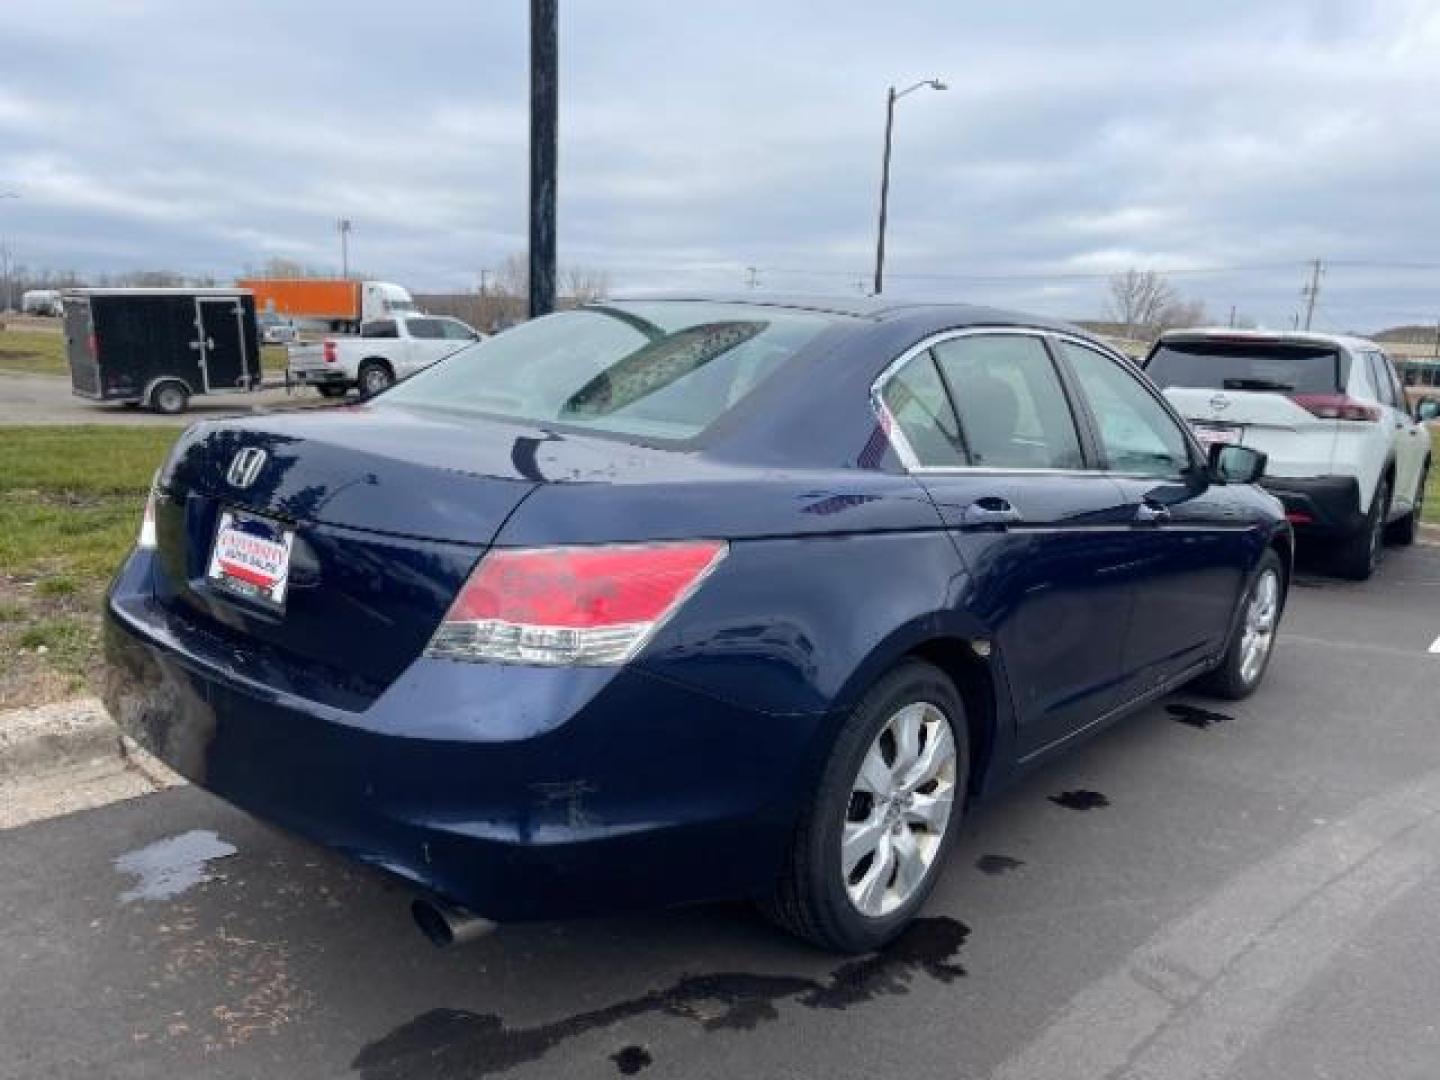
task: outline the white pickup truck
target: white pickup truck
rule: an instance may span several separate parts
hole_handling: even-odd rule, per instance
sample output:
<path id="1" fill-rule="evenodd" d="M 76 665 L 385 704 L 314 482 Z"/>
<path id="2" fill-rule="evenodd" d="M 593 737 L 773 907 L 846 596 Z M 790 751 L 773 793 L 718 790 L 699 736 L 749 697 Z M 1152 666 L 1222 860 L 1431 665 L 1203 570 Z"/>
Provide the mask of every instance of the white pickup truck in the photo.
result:
<path id="1" fill-rule="evenodd" d="M 326 397 L 341 397 L 354 387 L 366 398 L 480 340 L 483 335 L 461 321 L 446 317 L 411 315 L 363 323 L 358 337 L 327 337 L 320 343 L 291 345 L 288 354 L 288 375 L 290 384 L 313 385 Z"/>

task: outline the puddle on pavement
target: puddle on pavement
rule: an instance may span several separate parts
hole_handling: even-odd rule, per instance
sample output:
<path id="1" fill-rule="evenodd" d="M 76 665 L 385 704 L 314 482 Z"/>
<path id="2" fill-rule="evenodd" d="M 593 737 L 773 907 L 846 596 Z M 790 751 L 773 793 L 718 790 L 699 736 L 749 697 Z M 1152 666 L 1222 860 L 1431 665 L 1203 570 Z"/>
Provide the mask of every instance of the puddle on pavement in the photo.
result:
<path id="1" fill-rule="evenodd" d="M 653 1057 L 643 1046 L 633 1045 L 624 1048 L 611 1057 L 621 1075 L 633 1075 L 641 1071 L 653 1063 Z"/>
<path id="2" fill-rule="evenodd" d="M 842 964 L 825 977 L 723 973 L 682 977 L 669 987 L 536 1027 L 509 1028 L 500 1016 L 443 1008 L 426 1012 L 365 1047 L 351 1065 L 366 1080 L 470 1080 L 501 1073 L 523 1063 L 537 1061 L 567 1039 L 653 1014 L 689 1021 L 706 1031 L 748 1030 L 779 1019 L 778 1005 L 788 1000 L 808 1009 L 841 1010 L 881 997 L 907 994 L 917 972 L 947 985 L 966 973 L 955 960 L 970 930 L 956 919 L 934 917 L 917 920 L 882 952 Z M 647 1049 L 631 1045 L 611 1058 L 623 1074 L 629 1064 L 638 1071 L 654 1061 Z"/>
<path id="3" fill-rule="evenodd" d="M 1166 711 L 1178 722 L 1203 730 L 1216 724 L 1229 721 L 1230 717 L 1224 714 L 1181 703 L 1177 703 L 1166 706 Z"/>
<path id="4" fill-rule="evenodd" d="M 1024 867 L 1025 861 L 1004 855 L 988 854 L 982 856 L 976 860 L 975 867 L 987 875 L 997 876 Z"/>
<path id="5" fill-rule="evenodd" d="M 118 898 L 123 902 L 164 899 L 175 896 L 211 878 L 208 865 L 214 860 L 235 854 L 237 849 L 212 830 L 193 830 L 186 833 L 160 840 L 117 857 L 114 862 L 116 871 L 138 878 L 136 884 Z"/>
<path id="6" fill-rule="evenodd" d="M 1101 793 L 1084 789 L 1077 789 L 1046 797 L 1049 801 L 1067 809 L 1084 812 L 1093 809 L 1111 806 L 1109 798 Z"/>

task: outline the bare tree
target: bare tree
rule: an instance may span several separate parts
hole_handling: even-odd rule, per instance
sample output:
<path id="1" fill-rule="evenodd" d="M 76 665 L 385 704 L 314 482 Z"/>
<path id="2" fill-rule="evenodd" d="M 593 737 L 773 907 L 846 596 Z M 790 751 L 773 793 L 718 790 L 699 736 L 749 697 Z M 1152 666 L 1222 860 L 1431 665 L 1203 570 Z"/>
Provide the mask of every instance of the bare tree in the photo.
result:
<path id="1" fill-rule="evenodd" d="M 1204 302 L 1199 300 L 1183 300 L 1177 298 L 1164 306 L 1159 313 L 1154 325 L 1156 330 L 1180 329 L 1203 325 L 1207 320 L 1207 314 Z"/>
<path id="2" fill-rule="evenodd" d="M 606 298 L 609 292 L 609 277 L 605 271 L 581 266 L 571 266 L 562 271 L 562 293 L 568 295 L 577 306 Z"/>
<path id="3" fill-rule="evenodd" d="M 1163 311 L 1177 303 L 1178 298 L 1166 278 L 1156 271 L 1132 269 L 1111 276 L 1109 283 L 1111 298 L 1111 314 L 1114 320 L 1124 326 L 1127 338 L 1134 338 L 1137 330 L 1152 328 L 1159 325 Z"/>

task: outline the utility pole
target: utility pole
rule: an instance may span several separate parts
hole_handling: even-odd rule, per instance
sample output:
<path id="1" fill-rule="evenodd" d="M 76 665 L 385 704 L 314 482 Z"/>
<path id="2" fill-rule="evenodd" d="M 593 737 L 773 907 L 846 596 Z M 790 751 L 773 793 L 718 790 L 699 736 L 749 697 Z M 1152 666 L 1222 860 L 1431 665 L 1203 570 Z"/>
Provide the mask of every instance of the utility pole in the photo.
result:
<path id="1" fill-rule="evenodd" d="M 759 284 L 759 271 L 757 267 L 753 266 L 747 266 L 747 279 L 746 284 L 749 289 L 756 289 Z"/>
<path id="2" fill-rule="evenodd" d="M 1440 319 L 1437 319 L 1435 335 L 1434 350 L 1435 361 L 1440 364 Z"/>
<path id="3" fill-rule="evenodd" d="M 556 189 L 558 142 L 558 0 L 531 0 L 531 108 L 530 157 L 529 266 L 529 313 L 532 318 L 548 314 L 554 309 L 556 273 Z"/>
<path id="4" fill-rule="evenodd" d="M 1233 303 L 1230 308 L 1228 325 L 1230 328 L 1234 328 L 1236 324 L 1236 307 Z"/>
<path id="5" fill-rule="evenodd" d="M 488 276 L 489 270 L 482 268 L 480 274 L 479 294 L 483 298 L 487 296 Z"/>
<path id="6" fill-rule="evenodd" d="M 352 220 L 347 218 L 337 219 L 336 225 L 340 240 L 342 267 L 342 278 L 349 279 L 348 256 L 348 237 L 352 229 Z"/>
<path id="7" fill-rule="evenodd" d="M 1320 289 L 1320 281 L 1323 270 L 1323 265 L 1321 260 L 1317 258 L 1311 263 L 1311 276 L 1308 285 L 1302 288 L 1302 295 L 1307 299 L 1304 323 L 1304 330 L 1309 331 L 1312 326 L 1313 317 Z"/>

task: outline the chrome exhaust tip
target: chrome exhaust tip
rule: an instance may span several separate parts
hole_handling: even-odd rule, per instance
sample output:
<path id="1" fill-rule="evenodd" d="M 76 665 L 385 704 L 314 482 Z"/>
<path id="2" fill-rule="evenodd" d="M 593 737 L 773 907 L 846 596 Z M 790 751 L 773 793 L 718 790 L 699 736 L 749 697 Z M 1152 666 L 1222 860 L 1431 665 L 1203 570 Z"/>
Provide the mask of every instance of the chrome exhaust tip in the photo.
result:
<path id="1" fill-rule="evenodd" d="M 438 948 L 474 941 L 491 933 L 496 927 L 495 923 L 432 897 L 418 897 L 411 903 L 411 913 L 419 929 L 430 942 Z"/>

